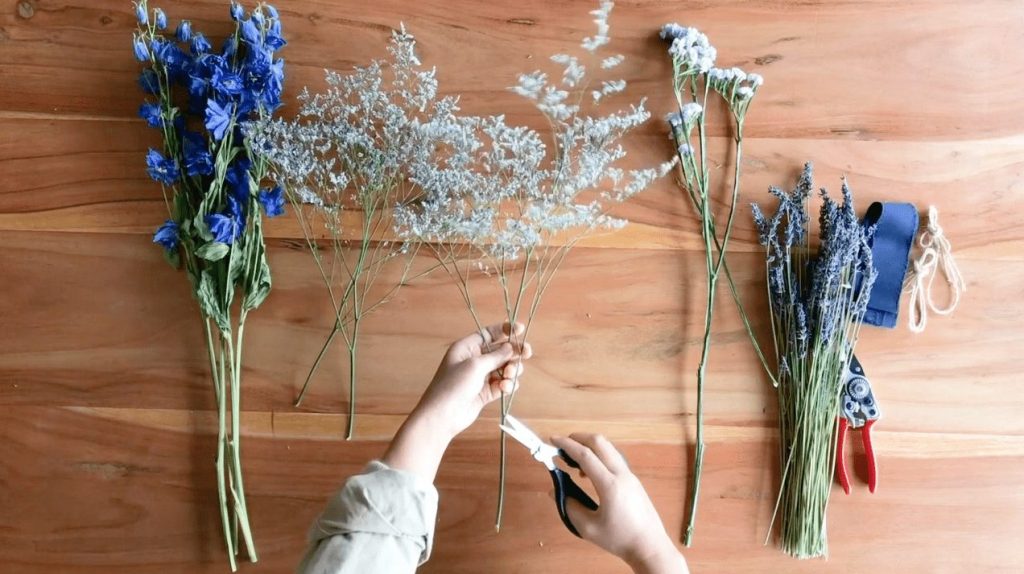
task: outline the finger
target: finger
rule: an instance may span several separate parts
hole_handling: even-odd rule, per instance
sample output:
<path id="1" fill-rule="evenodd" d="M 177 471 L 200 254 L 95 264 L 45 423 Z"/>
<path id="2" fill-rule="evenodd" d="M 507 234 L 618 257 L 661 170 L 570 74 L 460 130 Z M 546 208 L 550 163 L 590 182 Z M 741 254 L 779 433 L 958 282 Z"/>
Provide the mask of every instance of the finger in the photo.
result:
<path id="1" fill-rule="evenodd" d="M 593 483 L 597 490 L 599 496 L 604 496 L 614 481 L 614 475 L 605 465 L 593 450 L 573 438 L 561 437 L 552 437 L 551 443 L 562 449 L 579 464 L 580 468 Z"/>
<path id="2" fill-rule="evenodd" d="M 497 382 L 497 387 L 500 393 L 509 394 L 517 391 L 520 385 L 518 380 L 508 379 L 502 379 Z"/>
<path id="3" fill-rule="evenodd" d="M 504 343 L 497 348 L 491 351 L 482 354 L 474 359 L 484 371 L 489 373 L 497 370 L 514 357 L 514 353 L 512 345 L 508 343 Z"/>
<path id="4" fill-rule="evenodd" d="M 487 326 L 456 341 L 450 346 L 453 349 L 484 352 L 491 347 L 493 342 L 505 340 L 505 336 L 503 330 L 503 325 L 496 324 Z"/>
<path id="5" fill-rule="evenodd" d="M 518 321 L 514 323 L 515 324 L 507 322 L 502 325 L 502 333 L 506 338 L 513 339 L 521 337 L 525 332 L 526 328 L 524 324 Z"/>
<path id="6" fill-rule="evenodd" d="M 586 446 L 595 453 L 602 462 L 612 473 L 617 475 L 630 472 L 628 466 L 624 458 L 611 442 L 602 435 L 591 433 L 572 433 L 571 437 L 580 443 Z"/>
<path id="7" fill-rule="evenodd" d="M 584 539 L 590 540 L 596 532 L 596 528 L 597 512 L 589 509 L 585 507 L 575 499 L 571 498 L 567 498 L 566 503 L 566 512 L 570 521 Z"/>
<path id="8" fill-rule="evenodd" d="M 499 373 L 502 379 L 516 379 L 521 376 L 524 371 L 524 365 L 518 360 L 513 359 L 500 368 Z"/>

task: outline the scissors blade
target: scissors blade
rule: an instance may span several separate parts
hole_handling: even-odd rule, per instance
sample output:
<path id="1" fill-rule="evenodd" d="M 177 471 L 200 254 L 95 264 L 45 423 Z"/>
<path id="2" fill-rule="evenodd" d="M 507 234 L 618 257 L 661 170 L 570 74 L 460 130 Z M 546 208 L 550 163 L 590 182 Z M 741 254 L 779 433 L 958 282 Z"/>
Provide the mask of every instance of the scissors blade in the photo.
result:
<path id="1" fill-rule="evenodd" d="M 499 427 L 528 449 L 533 457 L 550 469 L 555 467 L 553 460 L 558 452 L 556 448 L 547 444 L 543 440 L 524 424 L 510 415 L 505 416 L 505 424 L 500 424 Z"/>
<path id="2" fill-rule="evenodd" d="M 537 435 L 524 424 L 517 419 L 510 415 L 506 415 L 504 424 L 499 424 L 499 428 L 511 436 L 527 448 L 532 451 L 539 447 L 543 442 Z"/>

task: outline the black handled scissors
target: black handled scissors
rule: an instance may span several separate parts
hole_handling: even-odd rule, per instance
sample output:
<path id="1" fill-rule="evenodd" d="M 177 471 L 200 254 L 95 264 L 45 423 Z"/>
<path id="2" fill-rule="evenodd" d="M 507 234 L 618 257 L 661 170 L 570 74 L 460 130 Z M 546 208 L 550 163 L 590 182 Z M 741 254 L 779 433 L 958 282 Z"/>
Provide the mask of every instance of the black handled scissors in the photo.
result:
<path id="1" fill-rule="evenodd" d="M 580 469 L 579 464 L 575 461 L 564 451 L 543 441 L 530 429 L 512 416 L 508 414 L 505 418 L 505 424 L 498 425 L 502 430 L 529 449 L 534 459 L 545 465 L 551 475 L 555 490 L 555 499 L 559 515 L 563 523 L 571 533 L 580 538 L 579 533 L 569 518 L 566 507 L 568 497 L 574 499 L 590 510 L 598 510 L 598 504 L 581 488 L 576 484 L 568 473 L 555 466 L 555 457 L 561 457 L 569 467 Z"/>

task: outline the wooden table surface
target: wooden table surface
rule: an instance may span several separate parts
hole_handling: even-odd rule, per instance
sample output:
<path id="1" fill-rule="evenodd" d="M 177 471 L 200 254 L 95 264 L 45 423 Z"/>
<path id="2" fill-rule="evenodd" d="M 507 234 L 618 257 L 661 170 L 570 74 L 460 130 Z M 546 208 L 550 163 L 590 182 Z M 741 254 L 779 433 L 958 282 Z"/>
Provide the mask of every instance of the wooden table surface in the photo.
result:
<path id="1" fill-rule="evenodd" d="M 859 350 L 885 413 L 874 437 L 880 470 L 879 492 L 869 495 L 860 472 L 852 496 L 835 487 L 829 512 L 830 560 L 797 562 L 764 542 L 778 482 L 775 403 L 724 289 L 719 301 L 706 399 L 709 437 L 695 547 L 684 551 L 695 572 L 1024 572 L 1024 396 L 1016 363 L 1024 349 L 1024 233 L 1020 217 L 1024 198 L 1024 4 L 1018 0 L 683 1 L 621 1 L 611 16 L 613 47 L 628 57 L 622 69 L 634 96 L 647 95 L 656 118 L 669 110 L 669 67 L 655 32 L 667 20 L 696 25 L 710 34 L 722 65 L 739 65 L 766 78 L 747 120 L 743 203 L 764 198 L 769 183 L 790 184 L 805 159 L 816 162 L 818 183 L 837 190 L 839 175 L 848 174 L 861 209 L 878 199 L 937 205 L 970 289 L 953 317 L 933 318 L 922 336 L 906 330 L 866 329 Z M 159 139 L 135 114 L 141 99 L 129 43 L 134 22 L 129 1 L 7 0 L 0 7 L 0 572 L 88 573 L 225 572 L 213 470 L 213 401 L 196 309 L 183 276 L 164 264 L 150 234 L 166 216 L 157 186 L 144 173 L 143 153 Z M 668 180 L 619 210 L 635 223 L 622 233 L 596 238 L 575 251 L 552 286 L 531 339 L 535 349 L 516 412 L 544 432 L 599 430 L 620 443 L 677 538 L 682 528 L 693 429 L 694 379 L 703 314 L 703 274 L 696 217 Z M 328 302 L 291 218 L 269 226 L 274 293 L 250 321 L 245 360 L 244 464 L 261 563 L 243 571 L 289 572 L 302 554 L 305 530 L 331 491 L 382 449 L 429 379 L 446 343 L 472 326 L 453 285 L 438 275 L 417 282 L 366 323 L 356 441 L 342 441 L 344 355 L 337 348 L 303 409 L 290 405 L 330 323 Z M 513 121 L 537 122 L 530 108 L 504 88 L 589 32 L 591 0 L 496 2 L 455 0 L 283 1 L 289 101 L 303 85 L 321 86 L 322 67 L 345 69 L 383 54 L 388 31 L 403 21 L 418 38 L 423 61 L 437 66 L 443 91 L 462 93 L 467 111 L 508 114 Z M 549 478 L 513 448 L 505 528 L 493 530 L 497 459 L 495 412 L 490 410 L 449 452 L 438 480 L 441 500 L 434 558 L 422 571 L 442 573 L 624 572 L 623 566 L 565 532 L 551 506 Z M 749 217 L 740 217 L 730 264 L 764 335 L 762 263 Z M 224 31 L 226 1 L 163 2 L 172 20 L 188 16 L 203 30 Z M 633 161 L 655 163 L 670 153 L 661 121 L 651 121 L 629 143 Z"/>

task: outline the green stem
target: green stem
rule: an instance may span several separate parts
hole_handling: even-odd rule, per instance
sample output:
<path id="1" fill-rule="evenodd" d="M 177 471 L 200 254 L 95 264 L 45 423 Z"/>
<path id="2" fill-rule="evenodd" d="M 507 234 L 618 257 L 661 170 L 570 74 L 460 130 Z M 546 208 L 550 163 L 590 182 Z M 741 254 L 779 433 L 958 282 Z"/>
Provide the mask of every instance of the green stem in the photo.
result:
<path id="1" fill-rule="evenodd" d="M 348 347 L 349 353 L 349 414 L 346 435 L 346 440 L 351 440 L 354 435 L 356 411 L 356 375 L 357 371 L 356 366 L 358 338 L 358 332 L 360 319 L 357 313 L 353 318 L 353 333 L 350 344 Z"/>
<path id="2" fill-rule="evenodd" d="M 230 333 L 227 337 L 228 355 L 233 358 L 233 363 L 231 385 L 231 446 L 233 481 L 237 490 L 235 503 L 243 538 L 250 561 L 256 563 L 258 559 L 251 531 L 247 510 L 241 466 L 240 443 L 241 436 L 240 427 L 241 410 L 240 405 L 241 398 L 240 394 L 241 372 L 242 344 L 247 311 L 243 309 L 240 314 L 238 329 L 238 345 L 236 350 Z"/>
<path id="3" fill-rule="evenodd" d="M 221 376 L 217 376 L 217 369 L 214 370 L 214 378 L 219 388 L 217 393 L 218 423 L 218 444 L 215 464 L 217 475 L 218 499 L 219 498 L 221 519 L 227 548 L 230 567 L 232 572 L 237 570 L 231 525 L 232 521 L 228 508 L 225 462 L 225 452 L 227 440 L 226 425 L 226 409 L 227 391 L 225 387 L 223 342 L 222 342 L 219 363 Z M 213 336 L 208 328 L 206 329 L 208 337 Z M 212 349 L 212 339 L 209 345 Z"/>
<path id="4" fill-rule="evenodd" d="M 318 354 L 312 367 L 308 373 L 302 388 L 294 404 L 297 408 L 300 406 L 307 392 L 314 375 L 318 369 L 321 362 L 327 350 L 335 337 L 341 328 L 340 320 L 337 320 L 331 332 L 326 339 L 321 349 Z"/>

